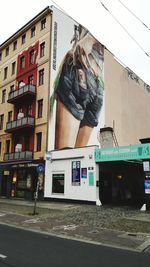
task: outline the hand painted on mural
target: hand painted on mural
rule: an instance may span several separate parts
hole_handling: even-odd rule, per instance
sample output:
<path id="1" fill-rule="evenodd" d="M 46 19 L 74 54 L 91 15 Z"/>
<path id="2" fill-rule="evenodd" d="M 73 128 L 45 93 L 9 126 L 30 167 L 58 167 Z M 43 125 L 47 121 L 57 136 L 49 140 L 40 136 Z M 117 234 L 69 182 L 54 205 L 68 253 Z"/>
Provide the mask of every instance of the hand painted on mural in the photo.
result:
<path id="1" fill-rule="evenodd" d="M 100 112 L 102 107 L 103 101 L 103 46 L 86 30 L 80 26 L 79 27 L 75 26 L 75 35 L 74 33 L 72 48 L 67 53 L 63 61 L 55 82 L 55 94 L 57 102 L 56 119 L 55 149 L 66 147 L 79 147 L 87 145 L 92 132 L 92 129 L 98 125 Z"/>

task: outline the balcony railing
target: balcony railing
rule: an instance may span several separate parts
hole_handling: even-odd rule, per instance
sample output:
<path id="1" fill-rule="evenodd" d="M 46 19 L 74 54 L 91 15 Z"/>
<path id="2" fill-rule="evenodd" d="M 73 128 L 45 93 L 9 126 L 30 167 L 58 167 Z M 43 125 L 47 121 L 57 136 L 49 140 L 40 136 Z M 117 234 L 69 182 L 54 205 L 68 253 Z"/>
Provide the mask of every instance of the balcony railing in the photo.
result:
<path id="1" fill-rule="evenodd" d="M 23 117 L 23 118 L 13 121 L 7 122 L 6 128 L 6 132 L 11 132 L 19 129 L 26 128 L 32 128 L 34 127 L 35 119 L 32 117 Z"/>
<path id="2" fill-rule="evenodd" d="M 24 85 L 26 86 L 22 86 L 20 89 L 13 91 L 9 92 L 8 98 L 8 102 L 12 103 L 16 101 L 22 97 L 26 96 L 24 95 L 28 96 L 30 95 L 35 96 L 35 91 L 36 93 L 35 86 L 33 85 Z"/>
<path id="3" fill-rule="evenodd" d="M 6 153 L 4 155 L 4 161 L 8 161 L 19 160 L 32 160 L 33 158 L 33 152 L 31 151 L 22 151 L 22 152 Z"/>

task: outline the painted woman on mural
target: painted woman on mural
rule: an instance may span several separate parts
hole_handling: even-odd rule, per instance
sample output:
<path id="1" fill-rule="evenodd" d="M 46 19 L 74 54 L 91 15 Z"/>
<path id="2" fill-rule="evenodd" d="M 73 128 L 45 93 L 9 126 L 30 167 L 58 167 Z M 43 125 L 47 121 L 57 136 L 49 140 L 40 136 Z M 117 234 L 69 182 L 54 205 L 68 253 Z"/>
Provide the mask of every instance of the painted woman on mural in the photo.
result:
<path id="1" fill-rule="evenodd" d="M 56 150 L 64 147 L 79 147 L 87 145 L 93 128 L 97 126 L 99 121 L 99 117 L 103 102 L 103 52 L 104 54 L 103 47 L 87 30 L 80 26 L 75 26 L 75 33 L 71 42 L 73 43 L 71 50 L 68 51 L 63 60 L 55 81 L 55 98 L 57 102 L 56 115 L 55 147 Z"/>

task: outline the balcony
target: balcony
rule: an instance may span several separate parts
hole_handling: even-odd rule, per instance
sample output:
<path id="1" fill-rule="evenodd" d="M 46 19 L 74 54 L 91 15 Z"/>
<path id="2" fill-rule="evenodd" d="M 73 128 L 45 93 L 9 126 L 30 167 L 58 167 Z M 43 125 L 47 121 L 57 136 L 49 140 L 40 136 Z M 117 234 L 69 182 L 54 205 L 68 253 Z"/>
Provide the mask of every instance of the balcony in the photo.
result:
<path id="1" fill-rule="evenodd" d="M 33 117 L 23 117 L 23 118 L 13 121 L 7 122 L 6 126 L 6 130 L 5 131 L 9 133 L 11 133 L 15 132 L 19 130 L 32 129 L 34 128 L 35 120 Z"/>
<path id="2" fill-rule="evenodd" d="M 9 92 L 8 98 L 7 102 L 13 104 L 15 104 L 23 100 L 23 101 L 27 101 L 29 99 L 35 98 L 36 93 L 35 86 L 33 85 L 25 85 L 26 86 L 22 86 L 20 89 L 13 91 Z"/>
<path id="3" fill-rule="evenodd" d="M 33 158 L 33 152 L 31 151 L 22 151 L 22 152 L 6 153 L 4 155 L 4 161 L 8 161 L 21 160 L 32 160 Z"/>

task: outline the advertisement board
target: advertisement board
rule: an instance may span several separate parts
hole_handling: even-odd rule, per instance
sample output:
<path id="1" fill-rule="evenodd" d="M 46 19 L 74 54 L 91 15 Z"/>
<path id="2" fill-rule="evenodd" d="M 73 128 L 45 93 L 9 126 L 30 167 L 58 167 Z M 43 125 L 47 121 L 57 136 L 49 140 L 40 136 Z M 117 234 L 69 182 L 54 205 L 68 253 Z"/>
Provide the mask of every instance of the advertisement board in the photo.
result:
<path id="1" fill-rule="evenodd" d="M 104 50 L 103 45 L 96 40 L 90 33 L 89 31 L 69 17 L 54 7 L 53 8 L 52 24 L 51 55 L 50 89 L 49 129 L 48 138 L 48 150 L 59 149 L 66 147 L 78 147 L 90 145 L 95 145 L 99 144 L 97 137 L 97 134 L 100 128 L 104 126 L 104 87 L 103 76 L 104 54 Z"/>
<path id="2" fill-rule="evenodd" d="M 150 180 L 148 179 L 144 181 L 144 185 L 145 191 L 146 194 L 150 194 Z"/>
<path id="3" fill-rule="evenodd" d="M 73 161 L 72 164 L 72 185 L 75 186 L 73 185 L 78 186 L 80 185 L 81 174 L 79 173 L 81 172 L 80 161 Z"/>

